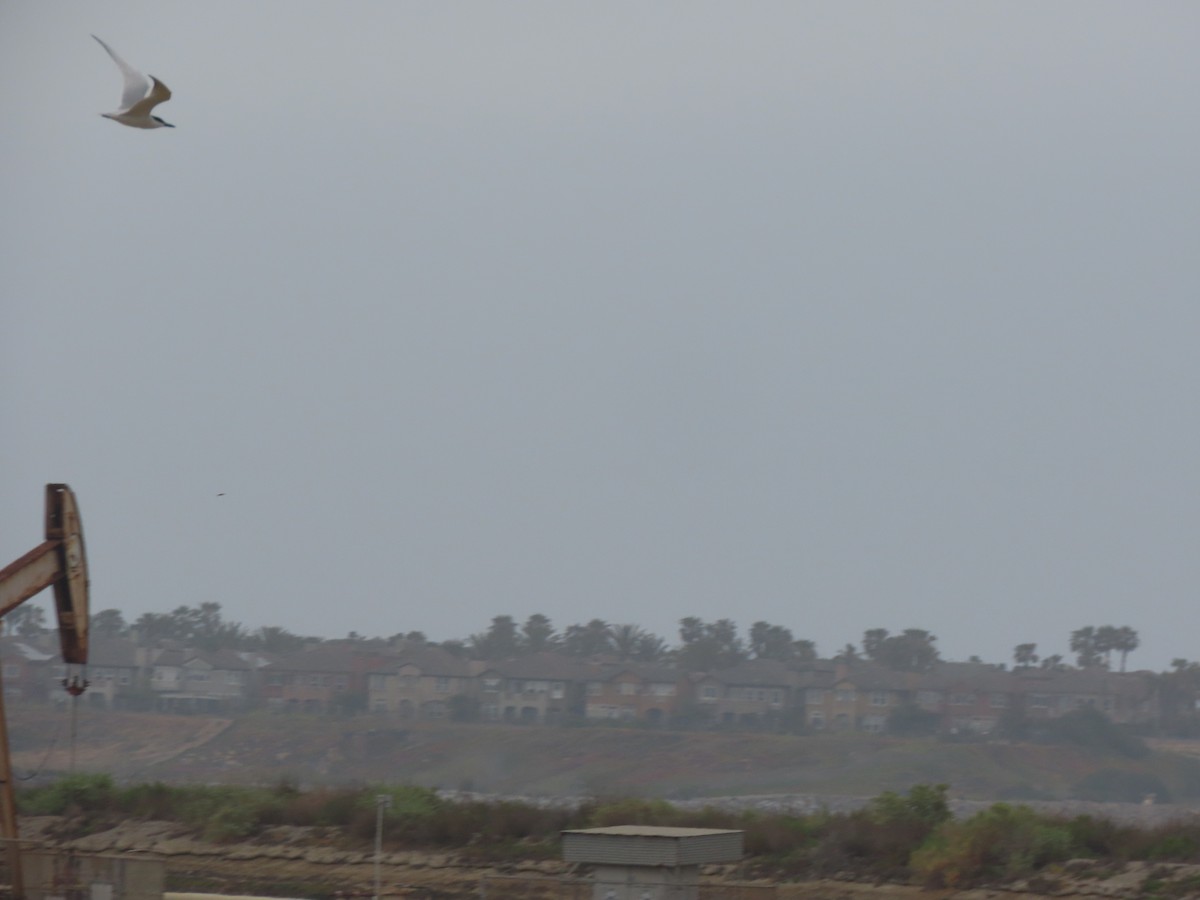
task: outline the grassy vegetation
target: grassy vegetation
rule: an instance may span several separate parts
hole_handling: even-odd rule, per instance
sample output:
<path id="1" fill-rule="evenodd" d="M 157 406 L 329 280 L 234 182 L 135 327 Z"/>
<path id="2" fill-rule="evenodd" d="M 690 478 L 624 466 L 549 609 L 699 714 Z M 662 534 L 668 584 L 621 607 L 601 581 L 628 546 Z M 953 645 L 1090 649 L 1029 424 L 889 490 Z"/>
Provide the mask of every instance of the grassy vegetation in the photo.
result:
<path id="1" fill-rule="evenodd" d="M 1025 806 L 1000 803 L 964 820 L 951 818 L 945 785 L 917 785 L 904 794 L 886 791 L 864 808 L 850 813 L 819 812 L 808 815 L 679 808 L 664 800 L 629 798 L 591 800 L 572 808 L 546 808 L 527 803 L 449 800 L 426 788 L 411 786 L 301 789 L 286 779 L 270 787 L 139 785 L 120 787 L 109 776 L 78 774 L 19 794 L 19 809 L 23 815 L 52 814 L 67 817 L 72 835 L 96 832 L 129 820 L 167 820 L 181 823 L 200 836 L 216 842 L 253 841 L 280 825 L 316 827 L 346 848 L 369 849 L 374 837 L 377 795 L 387 794 L 392 802 L 384 812 L 385 848 L 447 850 L 469 858 L 494 861 L 559 857 L 561 830 L 619 824 L 636 824 L 738 829 L 744 831 L 747 865 L 764 877 L 817 877 L 845 874 L 955 888 L 1046 875 L 1068 860 L 1094 859 L 1097 869 L 1136 860 L 1158 863 L 1200 863 L 1200 823 L 1180 823 L 1144 829 L 1090 816 L 1063 817 L 1040 814 Z M 1153 881 L 1156 895 L 1170 896 L 1169 889 Z"/>

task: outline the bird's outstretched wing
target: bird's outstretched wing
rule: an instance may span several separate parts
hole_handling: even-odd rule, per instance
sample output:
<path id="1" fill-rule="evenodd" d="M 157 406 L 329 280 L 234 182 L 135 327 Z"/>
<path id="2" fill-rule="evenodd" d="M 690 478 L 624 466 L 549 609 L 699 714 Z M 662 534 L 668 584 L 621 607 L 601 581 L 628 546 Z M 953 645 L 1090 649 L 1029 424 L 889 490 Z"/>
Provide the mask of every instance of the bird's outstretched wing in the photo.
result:
<path id="1" fill-rule="evenodd" d="M 111 57 L 122 73 L 124 80 L 124 86 L 120 108 L 122 112 L 131 110 L 134 105 L 147 98 L 147 94 L 151 89 L 151 80 L 128 64 L 100 38 L 92 35 Z M 166 91 L 167 96 L 160 99 L 166 100 L 170 95 L 170 91 Z M 155 103 L 162 101 L 158 99 Z"/>
<path id="2" fill-rule="evenodd" d="M 155 106 L 170 99 L 172 95 L 168 87 L 152 76 L 148 77 L 153 86 L 149 94 L 128 108 L 128 112 L 132 115 L 149 115 Z"/>

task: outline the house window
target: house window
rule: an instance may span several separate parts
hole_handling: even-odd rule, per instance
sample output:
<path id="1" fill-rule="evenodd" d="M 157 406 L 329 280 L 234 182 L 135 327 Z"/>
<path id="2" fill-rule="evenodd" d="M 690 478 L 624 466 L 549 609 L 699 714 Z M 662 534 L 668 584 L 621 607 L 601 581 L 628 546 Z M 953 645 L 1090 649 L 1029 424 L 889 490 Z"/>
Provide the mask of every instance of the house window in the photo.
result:
<path id="1" fill-rule="evenodd" d="M 651 695 L 659 697 L 675 696 L 676 692 L 676 686 L 671 683 L 653 683 L 651 686 Z"/>
<path id="2" fill-rule="evenodd" d="M 701 699 L 705 701 L 714 701 L 718 699 L 718 687 L 711 685 L 705 685 L 701 691 Z"/>
<path id="3" fill-rule="evenodd" d="M 592 681 L 587 683 L 586 691 L 588 696 L 599 696 L 602 692 L 603 686 L 601 682 Z"/>
<path id="4" fill-rule="evenodd" d="M 853 703 L 856 697 L 856 693 L 854 689 L 837 689 L 835 692 L 835 698 L 838 703 Z"/>
<path id="5" fill-rule="evenodd" d="M 500 688 L 501 679 L 497 677 L 487 677 L 483 679 L 483 688 L 484 692 L 492 693 L 499 692 Z"/>
<path id="6" fill-rule="evenodd" d="M 435 681 L 435 692 L 440 693 L 448 693 L 450 690 L 450 678 L 448 677 L 438 676 Z"/>
<path id="7" fill-rule="evenodd" d="M 1048 708 L 1051 704 L 1049 695 L 1039 694 L 1032 694 L 1029 699 L 1030 701 L 1030 706 L 1034 708 Z"/>
<path id="8" fill-rule="evenodd" d="M 869 733 L 878 734 L 883 733 L 886 729 L 886 718 L 881 715 L 868 715 L 863 717 L 862 724 L 862 730 Z"/>
<path id="9" fill-rule="evenodd" d="M 552 682 L 551 689 L 551 694 L 552 698 L 559 699 L 563 698 L 565 695 L 565 683 L 560 681 Z"/>
<path id="10" fill-rule="evenodd" d="M 383 674 L 370 674 L 368 677 L 368 688 L 372 691 L 380 691 L 385 690 L 387 676 Z"/>
<path id="11" fill-rule="evenodd" d="M 335 690 L 340 691 L 345 691 L 349 685 L 349 676 L 345 675 L 336 675 L 333 680 Z"/>
<path id="12" fill-rule="evenodd" d="M 321 677 L 315 674 L 309 676 L 308 682 L 310 686 L 314 686 L 315 687 L 320 685 Z"/>
<path id="13" fill-rule="evenodd" d="M 244 680 L 243 673 L 239 671 L 228 671 L 226 674 L 226 682 L 233 685 L 238 685 L 242 684 Z"/>
<path id="14" fill-rule="evenodd" d="M 819 705 L 824 703 L 826 698 L 826 691 L 822 689 L 815 689 L 811 688 L 805 690 L 805 700 L 806 704 Z"/>
<path id="15" fill-rule="evenodd" d="M 120 674 L 118 680 L 120 685 L 129 685 L 132 679 L 130 674 L 127 670 L 123 670 Z"/>
<path id="16" fill-rule="evenodd" d="M 783 699 L 783 691 L 779 689 L 770 690 L 769 701 L 772 706 L 778 706 L 782 705 Z"/>
<path id="17" fill-rule="evenodd" d="M 974 704 L 974 695 L 967 692 L 953 692 L 950 698 L 950 704 L 957 706 L 969 706 Z"/>
<path id="18" fill-rule="evenodd" d="M 635 694 L 637 686 L 634 682 L 621 682 L 619 686 L 619 694 L 628 696 Z"/>
<path id="19" fill-rule="evenodd" d="M 284 676 L 280 674 L 272 674 L 268 676 L 268 684 L 274 686 L 281 686 L 284 682 Z"/>
<path id="20" fill-rule="evenodd" d="M 889 705 L 889 692 L 881 690 L 871 691 L 870 700 L 870 705 L 878 707 L 884 707 Z"/>
<path id="21" fill-rule="evenodd" d="M 990 704 L 992 708 L 1007 708 L 1009 705 L 1009 698 L 1007 694 L 1003 693 L 992 693 L 990 699 Z"/>
<path id="22" fill-rule="evenodd" d="M 917 704 L 924 707 L 936 706 L 940 704 L 942 697 L 941 693 L 936 691 L 918 691 L 916 697 Z"/>

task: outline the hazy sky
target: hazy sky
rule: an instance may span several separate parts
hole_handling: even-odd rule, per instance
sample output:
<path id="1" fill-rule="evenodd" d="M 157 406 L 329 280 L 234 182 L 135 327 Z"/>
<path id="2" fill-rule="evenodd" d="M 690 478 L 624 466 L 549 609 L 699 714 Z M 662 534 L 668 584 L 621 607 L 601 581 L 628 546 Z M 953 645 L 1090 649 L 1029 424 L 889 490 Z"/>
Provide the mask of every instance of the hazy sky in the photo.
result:
<path id="1" fill-rule="evenodd" d="M 945 657 L 1008 661 L 1017 642 L 1066 654 L 1069 632 L 1083 625 L 1133 625 L 1143 640 L 1130 665 L 1158 668 L 1200 656 L 1200 421 L 1197 416 L 1200 198 L 1200 5 L 1190 2 L 532 2 L 4 3 L 0 12 L 0 371 L 0 562 L 40 542 L 43 484 L 63 480 L 76 489 L 85 523 L 96 610 L 117 607 L 129 617 L 217 600 L 228 619 L 330 637 L 421 630 L 438 641 L 485 629 L 493 615 L 546 613 L 559 628 L 595 617 L 638 624 L 675 642 L 681 616 L 781 623 L 828 655 L 872 627 L 930 629 Z M 91 32 L 176 94 L 156 112 L 177 128 L 137 131 L 101 118 L 120 98 L 121 77 Z"/>

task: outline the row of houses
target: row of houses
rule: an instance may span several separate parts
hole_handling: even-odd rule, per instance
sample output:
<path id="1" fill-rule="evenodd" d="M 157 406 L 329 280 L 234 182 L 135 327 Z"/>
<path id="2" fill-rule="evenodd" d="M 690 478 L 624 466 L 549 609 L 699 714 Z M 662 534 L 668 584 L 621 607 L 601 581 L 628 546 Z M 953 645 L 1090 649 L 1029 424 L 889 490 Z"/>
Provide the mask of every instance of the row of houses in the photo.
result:
<path id="1" fill-rule="evenodd" d="M 687 672 L 671 667 L 600 658 L 582 660 L 551 652 L 501 661 L 477 661 L 456 656 L 437 645 L 367 641 L 328 641 L 283 658 L 228 650 L 200 651 L 174 646 L 150 648 L 119 640 L 92 640 L 85 701 L 105 707 L 175 711 L 233 712 L 257 707 L 299 713 L 363 712 L 397 719 L 496 721 L 542 724 L 610 721 L 656 725 L 755 727 L 883 732 L 897 713 L 922 715 L 947 732 L 989 734 L 1008 716 L 1019 715 L 1028 721 L 1051 720 L 1079 708 L 1096 708 L 1118 723 L 1151 724 L 1158 714 L 1154 678 L 1149 672 L 1115 673 L 1104 670 L 1011 669 L 978 663 L 942 663 L 929 673 L 900 673 L 864 661 L 851 665 L 830 660 L 797 665 L 762 659 L 711 672 Z M 51 650 L 6 637 L 0 639 L 5 696 L 39 702 L 65 697 L 60 682 L 69 675 Z"/>

